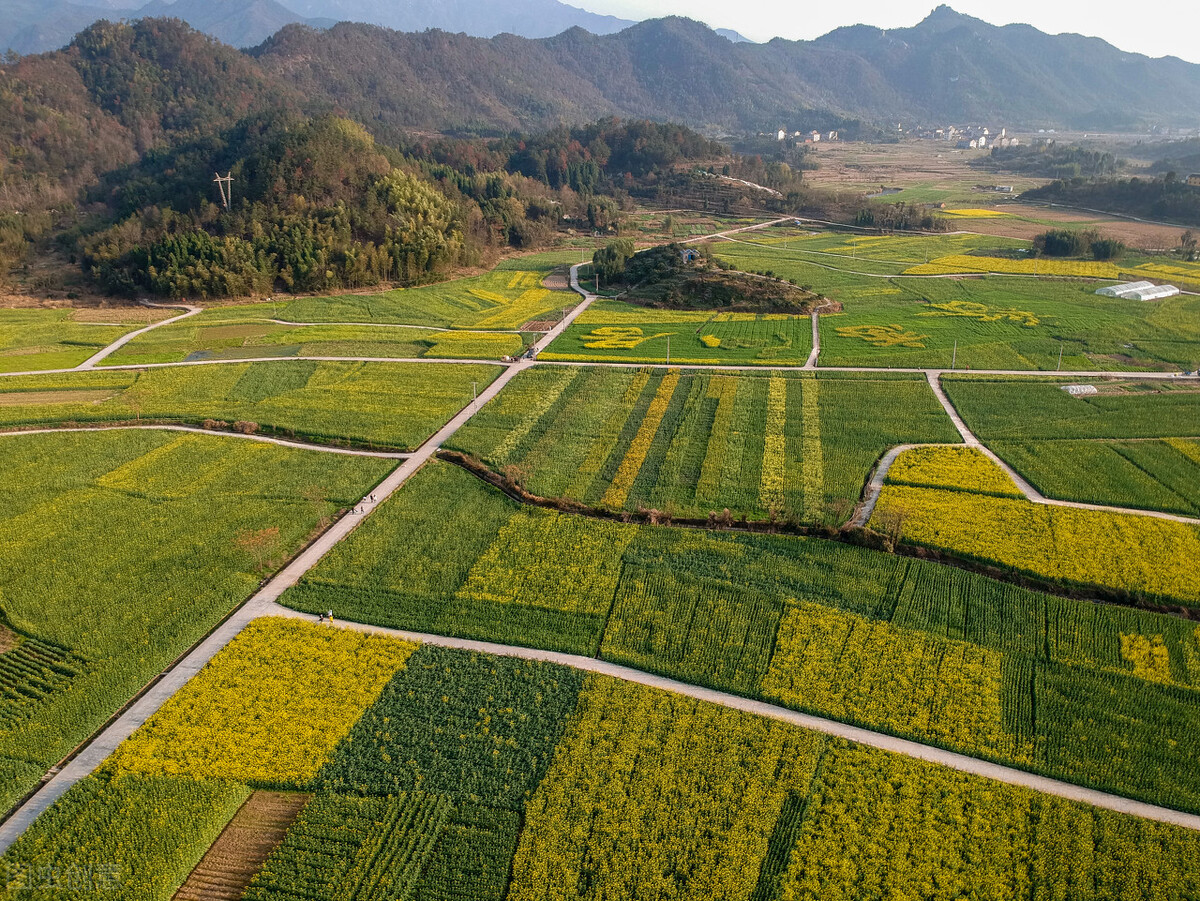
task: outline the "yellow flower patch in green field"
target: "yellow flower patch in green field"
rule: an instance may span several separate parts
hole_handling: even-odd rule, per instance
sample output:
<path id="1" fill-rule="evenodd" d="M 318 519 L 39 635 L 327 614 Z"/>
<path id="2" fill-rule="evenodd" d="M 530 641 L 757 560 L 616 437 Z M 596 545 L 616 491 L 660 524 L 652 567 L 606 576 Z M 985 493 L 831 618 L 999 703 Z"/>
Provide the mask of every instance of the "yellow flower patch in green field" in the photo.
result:
<path id="1" fill-rule="evenodd" d="M 302 787 L 310 782 L 333 749 L 418 647 L 412 643 L 286 619 L 270 618 L 253 622 L 118 749 L 106 766 L 117 771 L 227 779 L 258 785 Z"/>
<path id="2" fill-rule="evenodd" d="M 1040 325 L 1040 319 L 1032 312 L 1014 309 L 1003 309 L 990 307 L 985 304 L 967 301 L 956 300 L 943 303 L 930 303 L 931 311 L 918 314 L 923 317 L 955 317 L 976 319 L 982 322 L 993 322 L 1002 321 L 1006 319 L 1028 327 Z"/>
<path id="3" fill-rule="evenodd" d="M 930 336 L 908 331 L 901 325 L 870 325 L 837 327 L 836 332 L 838 336 L 846 338 L 859 338 L 876 347 L 894 347 L 899 346 L 911 348 L 925 348 L 923 341 Z"/>
<path id="4" fill-rule="evenodd" d="M 980 450 L 961 446 L 936 446 L 910 449 L 901 454 L 889 470 L 887 478 L 888 483 L 930 488 L 940 488 L 1006 497 L 1023 497 L 1011 478 Z"/>
<path id="5" fill-rule="evenodd" d="M 1002 654 L 992 649 L 895 626 L 808 602 L 793 604 L 781 621 L 770 668 L 762 683 L 763 694 L 790 706 L 817 710 L 841 719 L 904 734 L 913 734 L 966 748 L 981 748 L 1026 760 L 1029 750 L 1005 727 L 1002 703 Z"/>
<path id="6" fill-rule="evenodd" d="M 1161 635 L 1147 636 L 1136 634 L 1120 633 L 1120 649 L 1121 657 L 1132 665 L 1134 674 L 1138 677 L 1148 681 L 1169 685 L 1173 682 L 1170 665 L 1170 652 Z"/>
<path id="7" fill-rule="evenodd" d="M 584 338 L 584 346 L 589 349 L 633 349 L 648 341 L 667 336 L 674 333 L 660 333 L 652 335 L 645 335 L 640 327 L 617 327 L 613 326 L 597 328 Z"/>

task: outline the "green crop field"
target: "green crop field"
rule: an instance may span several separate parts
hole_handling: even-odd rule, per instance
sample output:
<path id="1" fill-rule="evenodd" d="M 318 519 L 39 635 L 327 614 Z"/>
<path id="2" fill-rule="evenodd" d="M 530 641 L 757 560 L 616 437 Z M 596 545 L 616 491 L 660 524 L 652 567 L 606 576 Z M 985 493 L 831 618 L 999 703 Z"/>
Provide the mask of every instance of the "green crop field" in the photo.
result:
<path id="1" fill-rule="evenodd" d="M 177 313 L 173 311 L 119 308 L 110 310 L 28 310 L 24 309 L 0 310 L 0 373 L 34 371 L 75 367 L 128 332 Z"/>
<path id="2" fill-rule="evenodd" d="M 1184 619 L 1038 594 L 958 570 L 824 541 L 605 523 L 517 505 L 459 469 L 438 462 L 427 467 L 282 599 L 288 606 L 385 626 L 586 654 L 925 741 L 1171 806 L 1200 810 L 1200 780 L 1191 762 L 1200 751 L 1200 629 Z"/>
<path id="3" fill-rule="evenodd" d="M 195 756 L 238 757 L 240 741 L 264 747 L 315 713 L 307 705 L 318 693 L 278 691 L 309 647 L 342 647 L 339 675 L 353 683 L 379 659 L 389 659 L 383 692 L 357 701 L 351 731 L 309 755 L 308 769 L 320 772 L 282 841 L 260 864 L 244 897 L 258 901 L 317 898 L 513 901 L 655 897 L 687 900 L 779 901 L 913 897 L 941 901 L 969 897 L 1132 901 L 1195 897 L 1200 837 L 1195 832 L 1097 809 L 817 735 L 790 725 L 640 685 L 544 663 L 491 657 L 377 638 L 366 644 L 326 628 L 267 619 L 254 624 L 254 637 L 235 641 L 189 686 L 188 715 L 197 722 L 160 760 L 137 753 L 131 770 L 127 748 L 145 748 L 163 713 L 134 735 L 104 768 L 69 791 L 0 861 L 13 875 L 6 898 L 31 891 L 40 872 L 71 873 L 84 897 L 167 901 L 258 780 L 214 780 L 188 764 Z M 249 704 L 260 712 L 235 733 L 203 730 Z M 220 689 L 229 676 L 266 683 L 243 698 Z"/>
<path id="4" fill-rule="evenodd" d="M 107 366 L 205 360 L 231 360 L 268 357 L 331 357 L 458 358 L 491 359 L 519 355 L 524 345 L 520 334 L 499 332 L 444 331 L 384 325 L 369 326 L 327 325 L 291 326 L 270 321 L 271 313 L 260 305 L 249 307 L 214 308 L 176 324 L 157 329 L 129 343 L 103 362 Z"/>
<path id="5" fill-rule="evenodd" d="M 811 320 L 808 316 L 783 314 L 719 313 L 654 310 L 615 300 L 595 301 L 539 358 L 546 360 L 592 360 L 612 362 L 667 362 L 698 365 L 804 365 L 812 348 Z"/>
<path id="6" fill-rule="evenodd" d="M 517 258 L 484 275 L 416 288 L 397 290 L 375 295 L 344 295 L 314 298 L 295 298 L 285 303 L 254 305 L 258 316 L 296 322 L 345 323 L 397 323 L 435 327 L 487 330 L 517 330 L 525 323 L 554 316 L 565 306 L 573 306 L 579 299 L 574 293 L 550 291 L 541 286 L 543 279 L 555 268 L 568 262 L 579 262 L 573 251 L 564 251 L 532 258 Z"/>
<path id="7" fill-rule="evenodd" d="M 713 373 L 672 370 L 545 367 L 524 371 L 451 440 L 451 446 L 479 457 L 496 470 L 516 474 L 529 491 L 547 497 L 565 497 L 618 510 L 659 509 L 679 516 L 700 517 L 725 509 L 759 519 L 771 513 L 812 521 L 842 521 L 849 515 L 877 458 L 896 444 L 954 442 L 959 437 L 923 378 L 877 380 L 818 377 L 808 373 Z"/>
<path id="8" fill-rule="evenodd" d="M 974 252 L 1012 252 L 994 245 L 1004 239 L 950 236 L 926 238 L 847 238 L 824 236 L 818 239 L 771 238 L 769 243 L 717 245 L 718 255 L 741 269 L 770 272 L 821 293 L 844 305 L 842 314 L 821 315 L 821 365 L 936 368 L 1009 369 L 1055 370 L 1062 352 L 1062 368 L 1075 371 L 1139 368 L 1198 368 L 1193 364 L 1200 333 L 1196 312 L 1200 305 L 1196 297 L 1179 297 L 1144 305 L 1095 296 L 1095 291 L 1103 282 L 995 275 L 954 278 L 901 276 L 924 256 L 952 250 L 952 259 Z"/>
<path id="9" fill-rule="evenodd" d="M 471 400 L 475 385 L 480 391 L 499 375 L 501 367 L 489 365 L 285 361 L 14 377 L 0 381 L 0 427 L 144 420 L 201 423 L 208 419 L 253 422 L 265 428 L 324 441 L 348 441 L 404 450 L 417 446 Z"/>
<path id="10" fill-rule="evenodd" d="M 944 389 L 969 426 L 984 442 L 1073 439 L 1122 439 L 1200 437 L 1200 395 L 1194 385 L 1166 380 L 1147 383 L 1095 382 L 1100 394 L 1074 397 L 1061 388 L 1067 382 L 993 379 L 947 376 L 943 381 Z"/>
<path id="11" fill-rule="evenodd" d="M 1194 516 L 1200 512 L 1200 395 L 1182 383 L 1099 383 L 1100 394 L 1078 397 L 1067 394 L 1059 382 L 1024 382 L 948 378 L 943 382 L 948 394 L 971 427 L 991 448 L 1048 498 L 1137 509 L 1156 510 Z"/>
<path id="12" fill-rule="evenodd" d="M 1108 441 L 1091 440 L 1075 441 L 992 442 L 991 448 L 1047 497 L 1093 504 L 1169 512 L 1192 516 L 1200 515 L 1200 440 L 1167 439 L 1162 440 Z"/>
<path id="13" fill-rule="evenodd" d="M 120 433 L 9 436 L 0 438 L 0 546 L 0 605 L 6 629 L 18 644 L 0 658 L 0 795 L 7 807 L 156 674 L 252 592 L 266 572 L 302 544 L 321 520 L 360 498 L 393 464 L 389 461 L 338 456 L 213 436 L 140 431 Z"/>

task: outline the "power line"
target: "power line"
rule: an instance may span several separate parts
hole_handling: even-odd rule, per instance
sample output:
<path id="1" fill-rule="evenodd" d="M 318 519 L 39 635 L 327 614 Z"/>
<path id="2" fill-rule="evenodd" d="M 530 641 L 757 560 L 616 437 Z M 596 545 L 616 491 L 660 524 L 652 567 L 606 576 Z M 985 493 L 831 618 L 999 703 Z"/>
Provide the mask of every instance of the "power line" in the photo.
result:
<path id="1" fill-rule="evenodd" d="M 223 206 L 228 211 L 232 200 L 232 177 L 231 172 L 223 177 L 216 173 L 214 181 L 218 184 Z"/>

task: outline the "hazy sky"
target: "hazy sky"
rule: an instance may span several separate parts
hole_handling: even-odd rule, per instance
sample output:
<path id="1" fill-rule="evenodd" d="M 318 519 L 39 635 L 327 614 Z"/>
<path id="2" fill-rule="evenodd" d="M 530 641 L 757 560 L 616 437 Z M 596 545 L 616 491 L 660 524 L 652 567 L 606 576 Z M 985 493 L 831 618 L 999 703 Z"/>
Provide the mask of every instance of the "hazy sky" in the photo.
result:
<path id="1" fill-rule="evenodd" d="M 1089 0 L 1008 0 L 1004 4 L 979 0 L 958 0 L 949 4 L 960 12 L 1000 25 L 1023 21 L 1049 33 L 1076 32 L 1105 39 L 1124 50 L 1155 56 L 1173 55 L 1194 62 L 1200 62 L 1200 6 L 1192 0 L 1143 0 L 1133 6 Z M 937 5 L 937 0 L 860 0 L 854 3 L 799 3 L 794 0 L 654 0 L 564 0 L 572 5 L 635 20 L 680 13 L 718 27 L 733 28 L 753 40 L 767 40 L 774 36 L 796 39 L 812 39 L 842 25 L 863 23 L 883 28 L 909 27 L 922 19 Z"/>

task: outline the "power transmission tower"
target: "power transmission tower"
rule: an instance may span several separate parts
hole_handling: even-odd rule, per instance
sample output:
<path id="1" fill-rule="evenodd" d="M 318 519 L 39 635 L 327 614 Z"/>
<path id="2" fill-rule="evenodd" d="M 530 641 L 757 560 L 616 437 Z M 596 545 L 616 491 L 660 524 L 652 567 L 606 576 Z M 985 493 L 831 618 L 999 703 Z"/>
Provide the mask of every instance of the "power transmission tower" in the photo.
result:
<path id="1" fill-rule="evenodd" d="M 228 211 L 232 198 L 232 177 L 231 172 L 223 177 L 216 173 L 214 181 L 218 184 L 223 206 Z"/>

